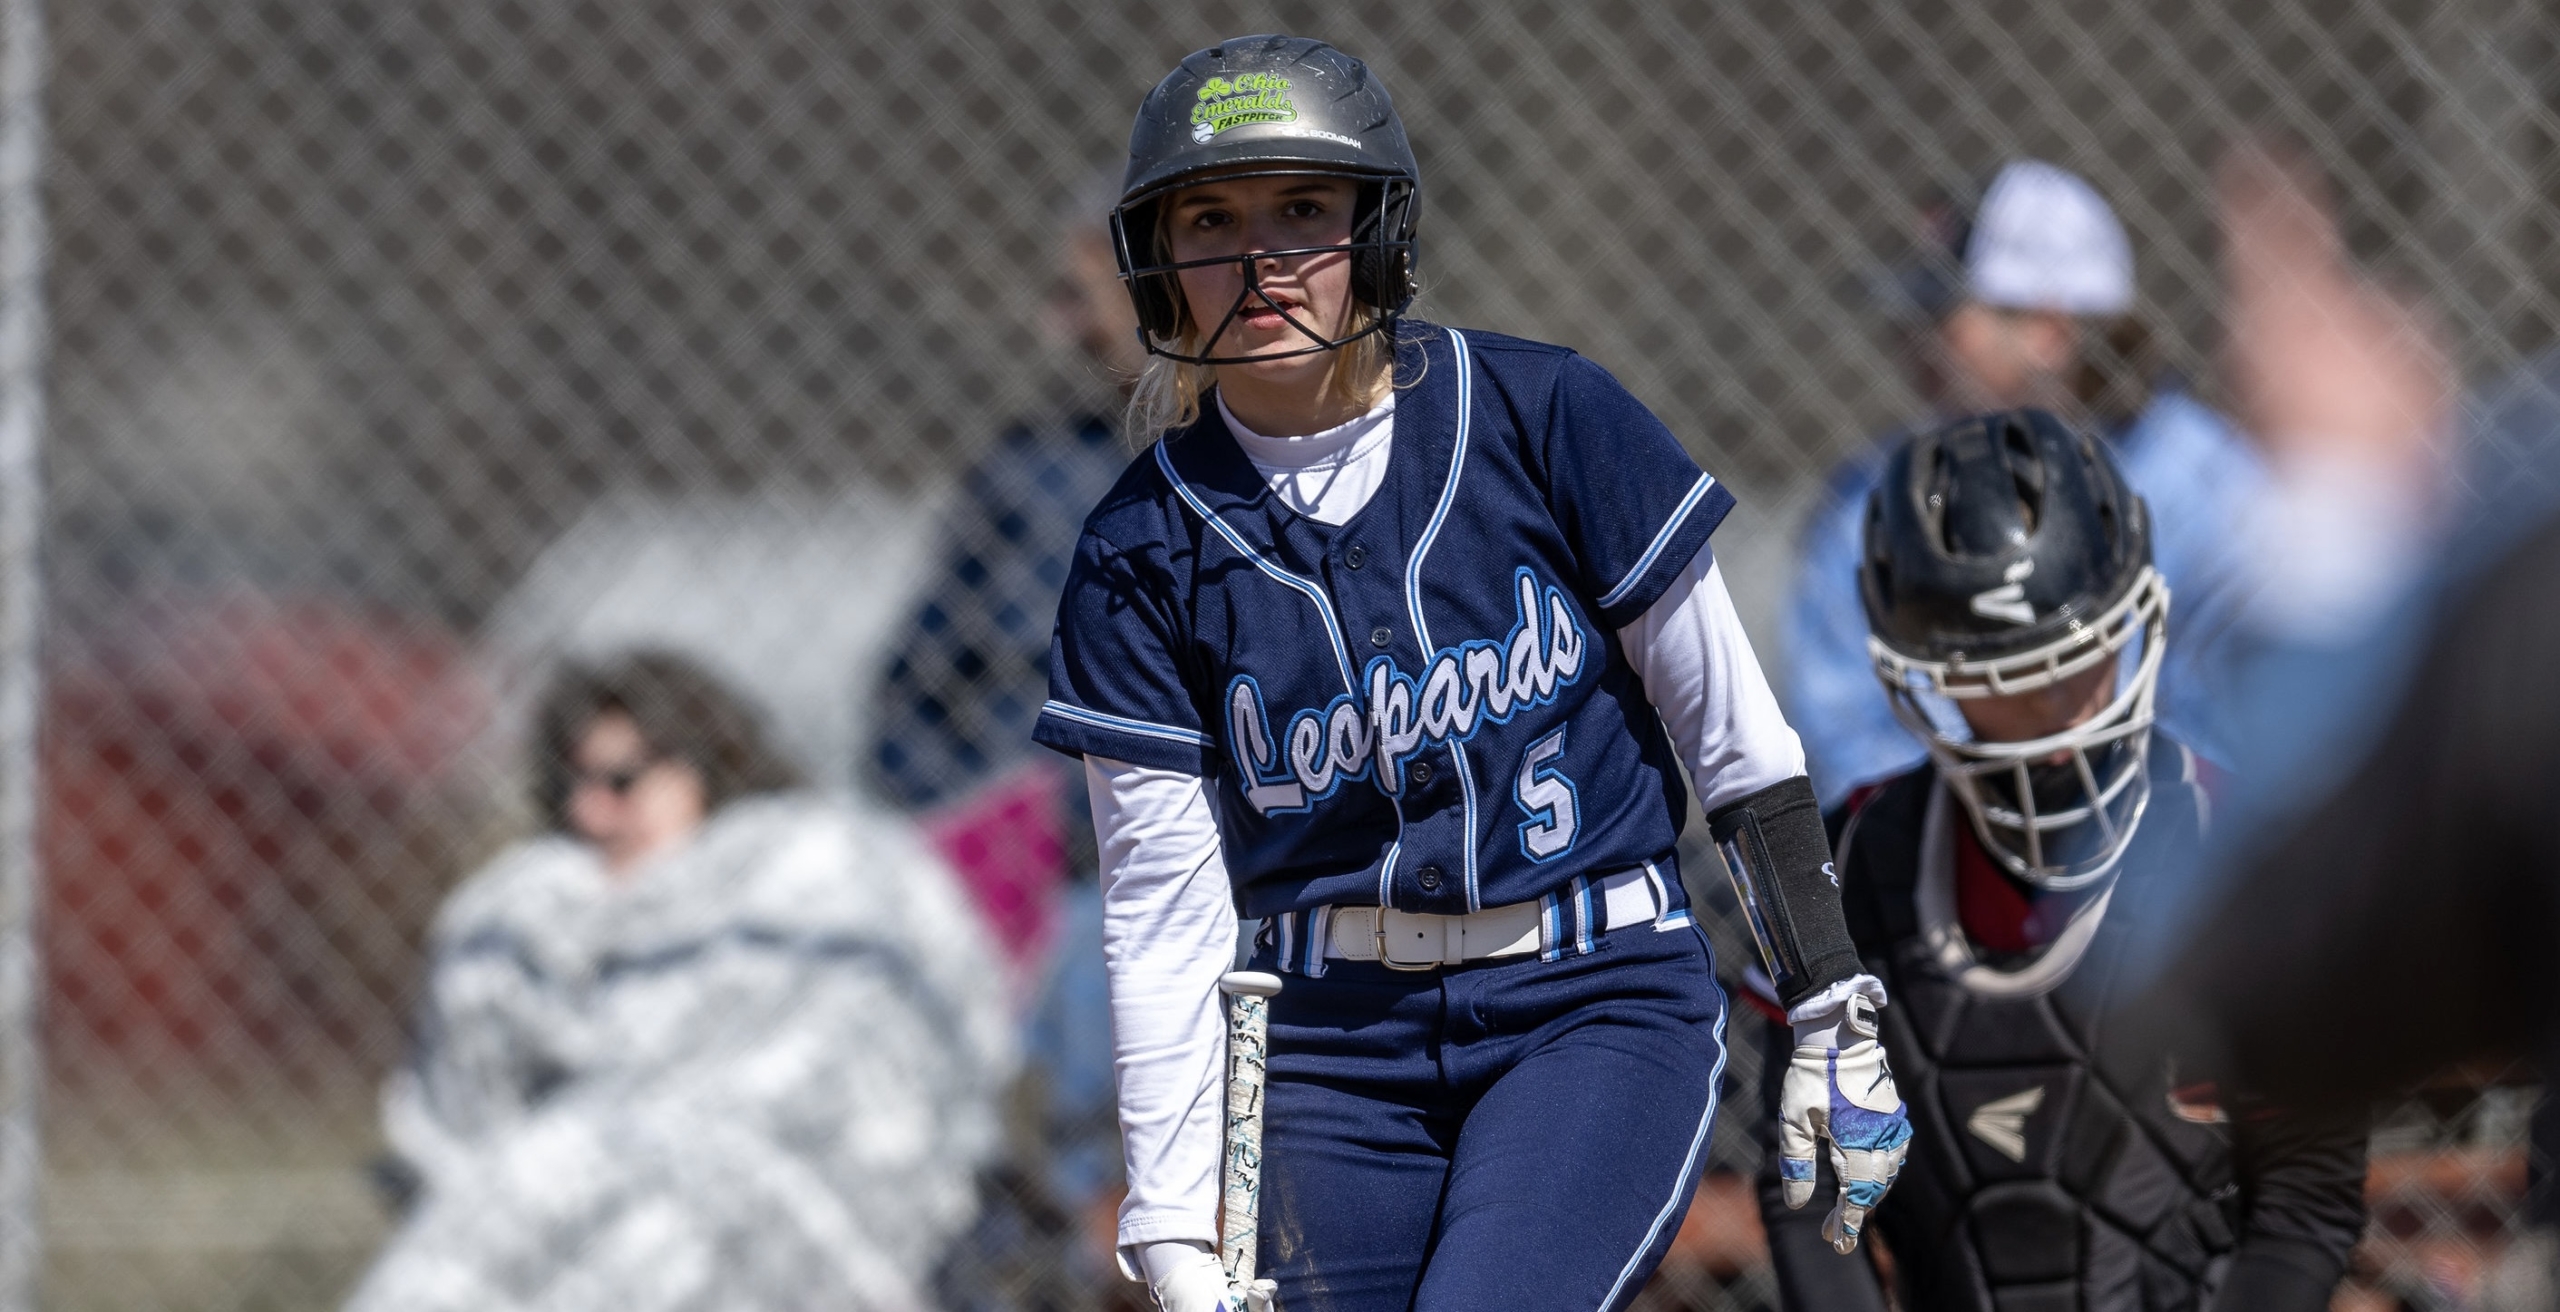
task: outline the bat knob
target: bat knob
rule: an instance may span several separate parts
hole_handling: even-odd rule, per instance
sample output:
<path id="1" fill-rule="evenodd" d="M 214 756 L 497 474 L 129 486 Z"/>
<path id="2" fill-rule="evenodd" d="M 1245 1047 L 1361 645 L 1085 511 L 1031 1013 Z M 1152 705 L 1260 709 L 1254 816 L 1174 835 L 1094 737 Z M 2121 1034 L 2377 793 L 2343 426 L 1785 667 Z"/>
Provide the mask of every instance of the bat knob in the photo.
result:
<path id="1" fill-rule="evenodd" d="M 1263 972 L 1237 971 L 1225 974 L 1218 983 L 1221 991 L 1231 995 L 1271 996 L 1282 990 L 1283 982 L 1277 975 Z"/>

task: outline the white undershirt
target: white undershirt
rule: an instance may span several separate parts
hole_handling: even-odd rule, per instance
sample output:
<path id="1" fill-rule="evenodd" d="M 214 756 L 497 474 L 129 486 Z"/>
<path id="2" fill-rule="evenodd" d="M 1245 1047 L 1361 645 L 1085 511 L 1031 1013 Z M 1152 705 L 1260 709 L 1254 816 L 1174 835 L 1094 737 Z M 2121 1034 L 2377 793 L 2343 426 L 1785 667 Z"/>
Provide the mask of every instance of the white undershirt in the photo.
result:
<path id="1" fill-rule="evenodd" d="M 1129 1184 L 1117 1234 L 1125 1269 L 1135 1249 L 1163 1241 L 1215 1242 L 1222 1142 L 1224 1026 L 1215 981 L 1232 966 L 1237 923 L 1207 783 L 1197 775 L 1087 757 L 1086 769 L 1101 866 L 1118 1100 Z M 1708 811 L 1804 771 L 1802 745 L 1779 711 L 1710 552 L 1703 549 L 1658 601 L 1619 633 L 1620 642 Z M 1219 410 L 1241 447 L 1285 505 L 1323 524 L 1345 523 L 1372 497 L 1386 476 L 1393 429 L 1393 395 L 1351 423 L 1301 438 L 1263 438 Z"/>
<path id="2" fill-rule="evenodd" d="M 1384 399 L 1363 415 L 1335 427 L 1301 437 L 1266 437 L 1247 428 L 1227 409 L 1222 394 L 1215 394 L 1218 410 L 1241 449 L 1282 502 L 1301 515 L 1327 525 L 1344 524 L 1368 502 L 1386 477 L 1396 395 L 1391 388 Z"/>

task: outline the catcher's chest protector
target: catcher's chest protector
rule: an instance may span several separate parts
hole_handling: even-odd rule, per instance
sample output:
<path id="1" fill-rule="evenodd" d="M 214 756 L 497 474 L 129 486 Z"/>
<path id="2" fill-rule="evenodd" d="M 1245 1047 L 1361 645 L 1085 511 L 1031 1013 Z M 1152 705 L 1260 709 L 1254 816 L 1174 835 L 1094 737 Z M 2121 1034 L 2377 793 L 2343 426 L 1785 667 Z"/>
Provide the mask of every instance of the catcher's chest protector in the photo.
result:
<path id="1" fill-rule="evenodd" d="M 1945 1310 L 2188 1309 L 2204 1306 L 2234 1245 L 2239 1203 L 2229 1137 L 2209 1099 L 2178 1100 L 2172 1070 L 2132 1068 L 2109 1059 L 2100 1022 L 2116 988 L 2137 899 L 2120 887 L 2086 953 L 2061 985 L 2039 997 L 1994 998 L 1957 983 L 1927 943 L 1918 907 L 1923 833 L 1935 777 L 1925 769 L 1889 784 L 1855 820 L 1843 869 L 1850 926 L 1868 966 L 1891 990 L 1882 1031 L 1916 1130 L 1910 1163 L 1875 1218 L 1906 1282 L 1907 1307 Z M 2153 755 L 2155 797 L 2126 859 L 2127 880 L 2138 879 L 2148 863 L 2193 861 L 2198 811 L 2192 785 L 2178 779 L 2185 753 L 2161 739 Z M 1942 841 L 1953 837 L 1962 817 L 1950 801 Z"/>

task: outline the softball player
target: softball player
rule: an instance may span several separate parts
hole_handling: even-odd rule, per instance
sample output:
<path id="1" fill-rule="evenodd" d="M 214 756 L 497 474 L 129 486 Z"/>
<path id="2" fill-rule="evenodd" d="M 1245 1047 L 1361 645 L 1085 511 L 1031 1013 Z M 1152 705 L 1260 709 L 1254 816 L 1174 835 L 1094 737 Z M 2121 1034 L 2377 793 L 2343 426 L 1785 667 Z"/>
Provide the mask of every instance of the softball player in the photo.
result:
<path id="1" fill-rule="evenodd" d="M 1171 1312 L 1242 1306 L 1215 1255 L 1223 1039 L 1215 982 L 1231 964 L 1237 914 L 1264 920 L 1254 964 L 1290 979 L 1272 1006 L 1260 1247 L 1287 1309 L 1621 1308 L 1661 1258 L 1697 1185 L 1723 1065 L 1725 1003 L 1672 862 L 1687 807 L 1682 769 L 1700 791 L 1798 1038 L 1786 1087 L 1786 1175 L 1798 1205 L 1811 1193 L 1818 1135 L 1846 1186 L 1826 1234 L 1844 1252 L 1901 1165 L 1910 1131 L 1874 1031 L 1884 990 L 1856 961 L 1803 760 L 1741 632 L 1706 541 L 1733 500 L 1606 371 L 1558 347 L 1404 319 L 1413 291 L 1419 171 L 1386 91 L 1361 63 L 1317 41 L 1257 35 L 1192 54 L 1141 106 L 1114 232 L 1151 359 L 1132 402 L 1136 431 L 1156 438 L 1087 520 L 1062 602 L 1039 741 L 1085 759 L 1102 861 L 1119 1098 L 1129 1183 L 1118 1235 L 1124 1266 Z"/>

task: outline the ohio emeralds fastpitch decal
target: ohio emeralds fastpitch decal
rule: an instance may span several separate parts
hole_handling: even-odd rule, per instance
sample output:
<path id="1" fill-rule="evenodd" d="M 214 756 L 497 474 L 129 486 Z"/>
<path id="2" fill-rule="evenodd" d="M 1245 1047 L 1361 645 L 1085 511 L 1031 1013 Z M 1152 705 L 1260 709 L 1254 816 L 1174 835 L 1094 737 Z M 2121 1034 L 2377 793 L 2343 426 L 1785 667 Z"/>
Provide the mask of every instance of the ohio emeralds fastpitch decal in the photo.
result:
<path id="1" fill-rule="evenodd" d="M 1287 78 L 1265 73 L 1246 73 L 1233 78 L 1212 77 L 1200 87 L 1191 115 L 1193 140 L 1203 142 L 1233 128 L 1250 124 L 1294 121 L 1299 116 L 1290 95 L 1291 83 Z"/>

